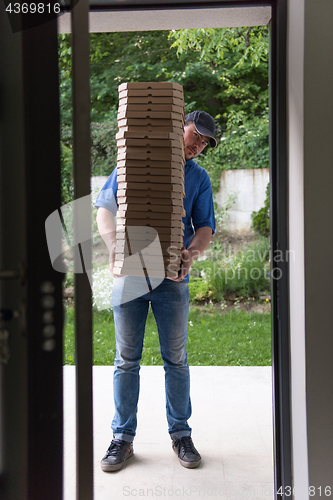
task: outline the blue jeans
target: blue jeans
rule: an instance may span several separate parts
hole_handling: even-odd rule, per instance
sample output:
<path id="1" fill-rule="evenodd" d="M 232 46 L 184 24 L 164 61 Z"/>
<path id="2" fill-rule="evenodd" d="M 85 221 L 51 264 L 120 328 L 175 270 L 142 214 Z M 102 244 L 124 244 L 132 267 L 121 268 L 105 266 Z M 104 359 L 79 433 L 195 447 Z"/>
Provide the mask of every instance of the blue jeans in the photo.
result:
<path id="1" fill-rule="evenodd" d="M 138 298 L 122 303 L 120 299 L 126 283 L 131 285 L 132 290 L 137 282 L 139 290 L 144 278 L 123 277 L 114 279 L 114 284 L 111 303 L 119 303 L 113 306 L 116 342 L 116 354 L 113 384 L 114 392 L 115 414 L 111 426 L 115 438 L 131 442 L 135 436 L 137 424 L 137 406 L 139 394 L 139 375 L 146 321 L 150 302 L 157 325 L 161 355 L 164 364 L 165 376 L 166 410 L 169 434 L 174 438 L 191 435 L 191 429 L 187 422 L 191 414 L 190 387 L 190 377 L 186 351 L 189 298 L 188 284 L 184 282 L 174 282 L 165 278 L 159 286 Z"/>

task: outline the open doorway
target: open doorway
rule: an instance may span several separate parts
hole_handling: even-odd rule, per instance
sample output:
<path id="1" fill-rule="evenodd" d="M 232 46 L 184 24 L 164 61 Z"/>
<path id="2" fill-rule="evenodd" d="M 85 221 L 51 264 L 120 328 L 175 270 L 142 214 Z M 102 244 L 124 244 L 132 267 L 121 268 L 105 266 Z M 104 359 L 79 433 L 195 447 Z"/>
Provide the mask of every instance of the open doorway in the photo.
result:
<path id="1" fill-rule="evenodd" d="M 127 18 L 128 17 L 128 13 L 126 13 Z M 129 489 L 128 491 L 130 491 Z M 132 494 L 134 494 L 133 492 Z M 114 14 L 114 13 L 113 12 L 113 14 Z M 127 491 L 127 490 L 126 489 L 126 491 Z M 170 489 L 170 491 L 171 491 L 171 490 Z"/>

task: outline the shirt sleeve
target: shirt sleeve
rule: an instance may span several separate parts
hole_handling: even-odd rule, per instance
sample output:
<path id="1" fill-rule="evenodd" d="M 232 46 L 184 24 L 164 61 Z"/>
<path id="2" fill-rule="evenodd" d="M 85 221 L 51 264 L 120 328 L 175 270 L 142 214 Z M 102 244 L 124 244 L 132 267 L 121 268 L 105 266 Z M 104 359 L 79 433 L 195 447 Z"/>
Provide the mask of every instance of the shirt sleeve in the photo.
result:
<path id="1" fill-rule="evenodd" d="M 207 172 L 203 168 L 200 179 L 200 184 L 197 196 L 192 209 L 192 221 L 194 229 L 196 230 L 202 227 L 211 227 L 214 234 L 215 230 L 215 222 L 214 209 L 212 189 L 210 180 Z"/>
<path id="2" fill-rule="evenodd" d="M 107 209 L 112 212 L 115 217 L 117 210 L 117 201 L 116 201 L 118 185 L 117 182 L 117 172 L 115 168 L 105 183 L 98 195 L 95 204 L 95 208 L 102 207 Z"/>

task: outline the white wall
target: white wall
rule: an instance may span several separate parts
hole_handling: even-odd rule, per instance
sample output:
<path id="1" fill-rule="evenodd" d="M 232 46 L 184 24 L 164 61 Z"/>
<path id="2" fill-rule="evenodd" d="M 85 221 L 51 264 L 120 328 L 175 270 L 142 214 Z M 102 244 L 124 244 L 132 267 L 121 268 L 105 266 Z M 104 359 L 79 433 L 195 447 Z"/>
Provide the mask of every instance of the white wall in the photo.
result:
<path id="1" fill-rule="evenodd" d="M 294 252 L 295 258 L 290 261 L 290 335 L 291 357 L 291 395 L 293 476 L 295 492 L 295 500 L 303 500 L 308 499 L 308 488 L 309 484 L 308 469 L 306 402 L 305 327 L 305 289 L 304 266 L 304 108 L 304 0 L 290 0 L 289 5 L 288 16 L 289 20 L 288 47 L 288 92 L 289 114 L 288 118 L 289 126 L 289 247 Z"/>
<path id="2" fill-rule="evenodd" d="M 333 99 L 332 95 L 333 81 L 333 0 L 288 0 L 289 25 L 288 38 L 289 60 L 289 86 L 288 90 L 289 110 L 289 228 L 290 247 L 295 251 L 296 259 L 290 265 L 290 331 L 291 353 L 293 462 L 295 500 L 330 497 L 333 490 L 333 416 L 333 329 L 332 296 L 333 269 L 332 262 L 333 234 L 332 228 L 333 202 L 332 190 L 333 182 Z"/>
<path id="3" fill-rule="evenodd" d="M 216 198 L 217 203 L 219 208 L 225 204 L 230 194 L 235 193 L 237 194 L 236 202 L 228 212 L 227 217 L 226 229 L 229 234 L 240 235 L 246 235 L 253 234 L 251 227 L 252 222 L 251 215 L 253 211 L 257 211 L 264 206 L 264 202 L 266 197 L 266 188 L 269 181 L 269 168 L 263 169 L 248 169 L 223 171 L 221 177 L 220 184 L 220 188 Z"/>

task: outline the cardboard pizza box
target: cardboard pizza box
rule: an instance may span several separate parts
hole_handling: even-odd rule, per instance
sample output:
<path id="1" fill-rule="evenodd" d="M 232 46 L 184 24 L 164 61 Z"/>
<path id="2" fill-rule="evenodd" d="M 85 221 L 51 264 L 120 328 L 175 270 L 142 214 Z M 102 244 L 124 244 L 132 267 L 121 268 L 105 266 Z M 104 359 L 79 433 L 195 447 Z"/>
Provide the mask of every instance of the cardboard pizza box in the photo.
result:
<path id="1" fill-rule="evenodd" d="M 119 130 L 115 137 L 116 137 L 116 140 L 123 139 L 139 139 L 139 138 L 143 139 L 147 138 L 148 139 L 160 139 L 177 140 L 184 143 L 183 133 L 169 132 L 162 131 L 146 130 L 143 128 L 137 130 L 133 130 L 132 127 L 123 127 L 119 129 Z"/>
<path id="2" fill-rule="evenodd" d="M 185 119 L 181 118 L 176 120 L 171 119 L 147 118 L 124 118 L 118 121 L 118 128 L 120 129 L 124 127 L 131 127 L 134 131 L 134 127 L 138 127 L 141 131 L 144 128 L 148 129 L 173 132 L 171 131 L 179 130 L 183 131 L 183 128 L 185 123 Z M 181 115 L 177 115 L 178 117 Z"/>
<path id="3" fill-rule="evenodd" d="M 118 230 L 116 234 L 117 242 L 120 238 L 120 240 L 127 239 L 131 240 L 132 239 L 136 240 L 141 239 L 147 240 L 151 243 L 158 239 L 159 237 L 156 229 L 144 226 L 143 227 L 137 226 L 126 226 Z"/>
<path id="4" fill-rule="evenodd" d="M 170 166 L 171 162 L 168 162 L 168 160 L 162 160 L 160 163 L 156 160 L 151 160 L 137 160 L 142 162 L 141 166 L 131 164 L 131 162 L 123 163 L 127 160 L 120 160 L 117 163 L 117 172 L 119 175 L 123 175 L 131 173 L 133 175 L 140 174 L 144 175 L 159 176 L 157 175 L 178 177 L 184 179 L 184 169 L 181 163 Z M 127 159 L 129 160 L 133 160 L 133 164 L 136 161 L 132 159 Z M 162 167 L 158 164 L 161 163 Z"/>
<path id="5" fill-rule="evenodd" d="M 183 146 L 183 141 L 176 139 L 160 139 L 138 138 L 124 138 L 115 140 L 118 148 L 127 147 L 141 147 L 148 148 L 152 147 L 157 148 L 172 148 L 183 149 L 184 145 Z"/>
<path id="6" fill-rule="evenodd" d="M 152 89 L 146 88 L 148 89 L 126 89 L 118 92 L 119 99 L 130 97 L 174 97 L 183 100 L 184 96 L 183 90 L 174 89 L 170 88 L 160 89 Z"/>
<path id="7" fill-rule="evenodd" d="M 175 228 L 184 230 L 184 226 L 183 222 L 176 220 L 159 219 L 153 220 L 155 219 L 148 220 L 144 218 L 140 219 L 135 218 L 131 218 L 117 217 L 117 228 L 121 226 L 127 226 L 125 225 L 132 226 L 136 225 L 139 226 L 146 226 L 154 228 Z"/>
<path id="8" fill-rule="evenodd" d="M 182 149 L 154 148 L 147 149 L 143 148 L 119 148 L 117 156 L 117 162 L 121 160 L 128 159 L 156 160 L 185 163 L 185 158 Z"/>
<path id="9" fill-rule="evenodd" d="M 157 169 L 149 167 L 142 168 L 126 167 L 122 167 L 117 169 L 117 177 L 126 176 L 129 180 L 131 176 L 140 176 L 142 179 L 145 178 L 149 179 L 153 182 L 162 182 L 164 183 L 173 182 L 184 183 L 184 176 L 182 170 L 166 169 Z M 140 179 L 137 180 L 140 182 Z"/>
<path id="10" fill-rule="evenodd" d="M 132 242 L 136 245 L 141 244 L 143 248 L 153 244 L 154 245 L 158 244 L 166 248 L 170 248 L 169 255 L 172 251 L 173 256 L 175 254 L 179 256 L 181 255 L 181 249 L 183 245 L 183 237 L 180 235 L 160 234 L 152 241 L 147 235 L 143 234 L 132 235 L 130 239 L 127 237 L 128 233 L 126 231 L 117 233 L 117 243 L 125 245 L 125 243 L 130 243 L 130 248 L 133 254 L 133 247 Z"/>
<path id="11" fill-rule="evenodd" d="M 184 173 L 184 165 L 181 160 L 176 162 L 168 160 L 152 160 L 146 159 L 142 160 L 138 159 L 125 158 L 117 161 L 117 168 L 125 168 L 129 167 L 140 168 L 152 168 L 165 169 L 163 168 L 170 169 L 176 169 Z"/>
<path id="12" fill-rule="evenodd" d="M 153 154 L 158 156 L 158 152 L 159 153 L 164 156 L 166 155 L 171 157 L 171 155 L 183 157 L 185 158 L 184 153 L 184 149 L 179 141 L 171 146 L 164 147 L 160 146 L 148 146 L 144 144 L 141 146 L 129 146 L 127 145 L 119 147 L 117 151 L 117 156 L 124 153 L 133 155 L 137 153 L 138 154 L 144 153 L 148 155 Z M 134 139 L 121 139 L 126 141 L 129 140 L 133 141 Z M 175 140 L 171 142 L 176 142 Z"/>
<path id="13" fill-rule="evenodd" d="M 174 271 L 164 270 L 164 274 L 161 275 L 161 271 L 160 270 L 156 271 L 152 270 L 149 270 L 149 273 L 144 269 L 131 270 L 130 272 L 126 272 L 126 269 L 123 269 L 116 267 L 114 269 L 114 274 L 118 276 L 133 276 L 142 277 L 146 276 L 152 278 L 156 277 L 160 278 L 164 278 L 166 277 L 172 279 L 176 279 L 178 275 L 178 271 Z"/>
<path id="14" fill-rule="evenodd" d="M 135 238 L 139 235 L 147 235 L 147 237 L 152 238 L 152 234 L 154 234 L 154 240 L 156 237 L 156 235 L 161 236 L 161 235 L 165 236 L 169 236 L 170 238 L 174 236 L 183 236 L 183 228 L 179 227 L 179 228 L 157 226 L 153 227 L 144 225 L 140 226 L 141 225 L 136 224 L 132 226 L 129 224 L 124 225 L 118 225 L 116 234 L 121 233 L 125 233 L 131 237 Z"/>
<path id="15" fill-rule="evenodd" d="M 138 251 L 136 254 L 132 254 L 122 253 L 116 254 L 115 258 L 114 267 L 118 268 L 122 268 L 126 267 L 127 270 L 134 269 L 141 265 L 141 267 L 152 269 L 169 269 L 169 266 L 179 270 L 181 266 L 181 258 L 176 262 L 169 261 L 167 256 L 161 256 L 160 254 L 155 256 L 146 256 L 141 259 Z M 136 255 L 136 257 L 132 258 L 131 257 Z"/>
<path id="16" fill-rule="evenodd" d="M 120 264 L 128 262 L 127 266 L 133 266 L 133 258 L 128 261 L 128 257 L 137 254 L 141 254 L 146 265 L 152 266 L 153 267 L 157 267 L 158 264 L 167 267 L 165 266 L 173 265 L 180 266 L 181 262 L 181 257 L 170 256 L 166 255 L 162 255 L 160 252 L 155 254 L 145 252 L 145 250 L 141 251 L 138 246 L 137 251 L 130 253 L 127 251 L 122 251 L 116 252 L 115 257 L 115 261 L 114 265 L 120 266 Z"/>
<path id="17" fill-rule="evenodd" d="M 178 214 L 182 216 L 186 215 L 184 208 L 170 205 L 158 205 L 136 204 L 131 203 L 129 204 L 119 204 L 118 209 L 120 212 L 136 211 L 140 214 L 144 212 L 153 214 L 162 212 L 169 213 Z"/>
<path id="18" fill-rule="evenodd" d="M 161 176 L 166 177 L 175 177 L 180 180 L 184 180 L 184 173 L 182 169 L 170 168 L 158 168 L 147 165 L 143 167 L 121 167 L 117 166 L 117 175 L 144 175 L 149 176 L 153 178 Z"/>
<path id="19" fill-rule="evenodd" d="M 170 120 L 157 120 L 152 123 L 151 124 L 152 120 L 130 119 L 126 119 L 118 121 L 118 133 L 125 131 L 137 132 L 146 134 L 151 133 L 174 133 L 182 137 L 184 132 L 183 124 L 179 122 L 175 122 L 175 123 Z M 159 125 L 160 121 L 163 125 Z M 134 121 L 136 123 L 131 123 Z"/>
<path id="20" fill-rule="evenodd" d="M 139 204 L 143 204 L 154 205 L 159 204 L 164 205 L 179 206 L 183 207 L 183 198 L 182 194 L 178 192 L 172 193 L 169 192 L 164 195 L 160 192 L 154 193 L 160 196 L 152 196 L 145 191 L 141 191 L 138 196 L 135 192 L 133 196 L 133 194 L 123 193 L 124 190 L 122 190 L 123 196 L 119 195 L 119 190 L 117 196 L 117 203 L 127 203 L 129 202 Z M 170 194 L 174 195 L 174 194 L 179 196 L 170 196 Z"/>
<path id="21" fill-rule="evenodd" d="M 115 217 L 120 218 L 129 218 L 150 220 L 155 219 L 153 220 L 159 219 L 163 220 L 176 221 L 180 220 L 182 218 L 181 214 L 170 212 L 166 212 L 144 211 L 139 211 L 128 209 L 130 210 L 118 210 Z"/>
<path id="22" fill-rule="evenodd" d="M 164 119 L 171 120 L 174 122 L 178 122 L 176 126 L 180 128 L 184 123 L 184 113 L 181 111 L 177 112 L 165 111 L 142 111 L 126 110 L 124 111 L 118 111 L 117 116 L 117 120 L 122 120 L 127 118 L 140 119 L 160 119 L 158 120 Z"/>
<path id="23" fill-rule="evenodd" d="M 168 218 L 168 215 L 173 215 L 173 219 L 177 217 L 181 219 L 186 216 L 184 208 L 179 206 L 163 205 L 159 205 L 131 204 L 130 205 L 124 204 L 119 204 L 116 216 L 121 217 L 126 217 L 130 216 L 136 218 L 158 218 L 160 217 L 164 219 Z M 165 216 L 161 217 L 163 213 Z"/>
<path id="24" fill-rule="evenodd" d="M 178 183 L 175 184 L 171 183 L 162 183 L 152 182 L 149 180 L 144 182 L 135 182 L 137 181 L 129 182 L 118 182 L 118 189 L 121 191 L 129 189 L 130 191 L 134 190 L 143 191 L 145 190 L 150 192 L 154 191 L 158 191 L 166 193 L 177 192 L 183 194 L 183 190 L 182 186 Z"/>
<path id="25" fill-rule="evenodd" d="M 139 175 L 131 174 L 117 174 L 117 180 L 118 184 L 125 182 L 129 183 L 136 182 L 146 182 L 157 183 L 165 185 L 165 186 L 169 184 L 180 185 L 184 191 L 184 183 L 183 179 L 179 177 L 169 176 L 153 176 L 149 174 L 144 175 L 138 174 Z"/>
<path id="26" fill-rule="evenodd" d="M 122 173 L 117 173 L 117 182 L 143 182 L 150 181 L 154 183 L 156 182 L 160 183 L 161 182 L 166 184 L 175 183 L 180 184 L 184 187 L 184 177 L 178 172 L 176 173 L 180 175 L 170 175 L 167 170 L 166 175 L 153 175 L 148 172 L 148 174 L 144 172 L 136 174 L 126 173 L 128 172 Z M 142 200 L 139 202 L 142 203 Z M 165 197 L 168 198 L 168 196 Z"/>
<path id="27" fill-rule="evenodd" d="M 170 246 L 175 246 L 180 249 L 183 245 L 183 235 L 166 235 L 162 234 L 158 235 L 154 238 L 153 238 L 146 234 L 142 233 L 134 234 L 129 237 L 127 231 L 117 233 L 117 242 L 129 241 L 131 247 L 132 241 L 137 242 L 141 242 L 146 246 L 153 243 L 155 240 L 160 243 L 166 245 L 166 244 Z"/>
<path id="28" fill-rule="evenodd" d="M 181 96 L 181 98 L 173 96 L 155 96 L 147 95 L 145 96 L 129 96 L 119 97 L 119 106 L 130 104 L 152 104 L 156 105 L 158 104 L 171 105 L 175 105 L 179 106 L 184 107 L 184 100 Z"/>
<path id="29" fill-rule="evenodd" d="M 185 156 L 180 149 L 169 150 L 164 152 L 161 148 L 150 148 L 149 150 L 145 150 L 145 148 L 137 149 L 122 148 L 118 151 L 117 158 L 117 162 L 128 159 L 133 160 L 144 160 L 148 166 L 152 161 L 171 162 L 175 162 L 185 164 Z M 165 150 L 166 148 L 162 148 Z"/>
<path id="30" fill-rule="evenodd" d="M 145 189 L 140 189 L 142 188 L 136 186 L 132 188 L 130 187 L 123 188 L 118 186 L 117 196 L 120 198 L 126 196 L 133 196 L 145 198 L 148 196 L 152 198 L 169 198 L 173 200 L 180 200 L 183 202 L 184 197 L 182 191 L 165 191 L 165 193 L 161 193 L 161 190 L 156 190 L 151 188 L 148 183 Z"/>
<path id="31" fill-rule="evenodd" d="M 148 138 L 140 139 L 142 138 L 134 139 L 126 139 L 124 138 L 116 140 L 117 148 L 118 153 L 122 148 L 141 148 L 146 151 L 151 150 L 155 151 L 158 149 L 165 153 L 167 149 L 172 150 L 173 153 L 173 154 L 184 155 L 184 146 L 181 140 L 155 139 L 146 139 Z M 173 151 L 175 149 L 180 151 Z"/>
<path id="32" fill-rule="evenodd" d="M 135 104 L 130 102 L 126 104 L 119 105 L 118 110 L 118 114 L 125 113 L 132 111 L 145 112 L 161 112 L 176 113 L 182 115 L 185 113 L 183 104 L 179 106 L 174 104 L 155 104 L 151 103 Z"/>
<path id="33" fill-rule="evenodd" d="M 177 165 L 163 165 L 161 168 L 158 161 L 154 161 L 154 165 L 150 165 L 150 162 L 142 161 L 142 165 L 136 165 L 134 160 L 132 165 L 130 162 L 123 164 L 122 165 L 123 160 L 117 162 L 116 170 L 118 175 L 131 174 L 138 174 L 156 176 L 162 175 L 163 176 L 170 176 L 170 175 L 184 179 L 184 169 L 181 165 L 181 162 Z"/>
<path id="34" fill-rule="evenodd" d="M 170 263 L 179 263 L 181 260 L 181 247 L 174 245 L 168 245 L 168 243 L 162 243 L 155 245 L 147 246 L 144 242 L 140 241 L 134 242 L 136 241 L 131 242 L 129 247 L 126 240 L 121 240 L 117 242 L 115 253 L 115 260 L 120 260 L 134 254 L 139 253 L 143 256 L 149 257 L 156 261 L 159 259 L 165 262 Z"/>
<path id="35" fill-rule="evenodd" d="M 147 166 L 143 167 L 119 167 L 117 164 L 117 175 L 149 175 L 154 177 L 157 176 L 163 176 L 176 177 L 182 179 L 184 179 L 183 169 L 169 168 L 159 168 Z"/>
<path id="36" fill-rule="evenodd" d="M 123 146 L 118 148 L 117 153 L 117 157 L 124 154 L 127 159 L 127 154 L 132 156 L 136 154 L 147 154 L 149 160 L 149 155 L 152 155 L 160 157 L 165 156 L 169 158 L 170 156 L 170 161 L 175 161 L 182 162 L 184 157 L 184 150 L 179 143 L 175 146 L 163 147 L 159 146 L 159 147 L 143 145 L 141 146 Z M 182 159 L 172 160 L 172 156 L 178 156 Z"/>
<path id="37" fill-rule="evenodd" d="M 180 270 L 180 264 L 178 263 L 174 264 L 170 263 L 163 263 L 158 261 L 156 262 L 150 261 L 146 263 L 143 263 L 143 265 L 148 267 L 142 267 L 142 264 L 139 259 L 132 263 L 128 263 L 126 258 L 126 261 L 116 261 L 114 268 L 114 273 L 119 275 L 119 271 L 124 273 L 130 275 L 134 272 L 139 271 L 141 263 L 141 272 L 144 268 L 146 271 L 148 276 L 152 277 L 152 272 L 159 272 L 163 273 L 165 270 L 172 271 L 176 272 Z M 115 273 L 115 269 L 118 271 Z"/>
<path id="38" fill-rule="evenodd" d="M 181 263 L 181 255 L 177 256 L 176 254 L 169 255 L 167 252 L 165 254 L 161 253 L 161 249 L 158 251 L 148 253 L 147 249 L 140 250 L 140 247 L 137 247 L 137 251 L 129 253 L 127 248 L 125 252 L 124 250 L 116 251 L 115 258 L 115 264 L 119 265 L 120 262 L 123 262 L 133 255 L 141 255 L 146 263 L 153 263 L 151 262 L 159 263 L 163 265 L 175 264 L 180 265 Z M 129 259 L 129 263 L 132 260 L 136 259 Z"/>
<path id="39" fill-rule="evenodd" d="M 169 192 L 176 192 L 183 193 L 182 186 L 175 184 L 162 184 L 147 182 L 130 182 L 132 183 L 125 182 L 121 182 L 117 184 L 119 190 L 126 190 L 127 188 L 131 190 L 138 190 L 157 191 L 161 191 L 166 193 Z"/>
<path id="40" fill-rule="evenodd" d="M 120 92 L 124 90 L 139 89 L 172 89 L 177 90 L 182 92 L 183 91 L 183 87 L 181 84 L 173 82 L 125 82 L 127 83 L 123 83 L 118 86 L 118 92 Z"/>
<path id="41" fill-rule="evenodd" d="M 164 199 L 168 198 L 171 200 L 175 200 L 179 201 L 180 200 L 183 204 L 183 199 L 184 197 L 182 192 L 178 191 L 168 191 L 164 193 L 159 190 L 154 190 L 150 188 L 143 189 L 137 188 L 129 188 L 125 189 L 118 189 L 117 194 L 119 198 L 126 196 L 133 196 L 143 198 L 148 198 L 146 197 L 158 199 L 162 198 Z"/>
<path id="42" fill-rule="evenodd" d="M 164 236 L 171 236 L 169 237 L 178 236 L 183 236 L 183 228 L 176 228 L 156 226 L 157 227 L 145 226 L 136 225 L 132 226 L 128 225 L 117 225 L 116 233 L 118 239 L 118 234 L 124 233 L 128 235 L 128 229 L 130 228 L 131 237 L 137 234 L 141 235 L 145 234 L 150 235 L 152 231 L 156 232 L 159 237 Z"/>
<path id="43" fill-rule="evenodd" d="M 149 257 L 147 256 L 142 263 L 140 258 L 130 259 L 131 255 L 123 254 L 118 254 L 120 255 L 116 255 L 116 259 L 114 263 L 114 267 L 118 269 L 126 269 L 129 271 L 136 269 L 140 266 L 150 270 L 156 270 L 160 269 L 162 271 L 163 269 L 174 270 L 180 270 L 181 265 L 181 261 L 176 262 L 162 261 L 161 256 Z"/>
<path id="44" fill-rule="evenodd" d="M 183 199 L 178 200 L 167 198 L 162 198 L 144 197 L 125 196 L 121 197 L 117 197 L 117 201 L 119 206 L 123 204 L 128 204 L 147 205 L 153 207 L 157 205 L 174 207 L 183 208 Z"/>
<path id="45" fill-rule="evenodd" d="M 122 190 L 118 191 L 117 201 L 118 205 L 126 203 L 133 203 L 139 205 L 146 205 L 154 210 L 154 206 L 158 205 L 165 206 L 183 208 L 184 204 L 184 199 L 182 191 L 166 191 L 163 194 L 163 190 L 150 191 L 149 189 L 145 190 L 141 190 L 137 193 L 135 192 L 133 197 L 133 192 L 136 188 L 130 188 L 126 190 Z M 164 186 L 168 186 L 171 184 L 168 183 Z M 124 202 L 123 198 L 127 198 Z M 154 196 L 159 194 L 159 192 L 160 196 Z M 169 196 L 171 195 L 178 195 L 176 196 Z"/>
<path id="46" fill-rule="evenodd" d="M 157 234 L 154 238 L 144 233 L 131 234 L 131 236 L 129 236 L 127 231 L 117 233 L 117 242 L 124 241 L 129 241 L 131 246 L 132 241 L 136 242 L 141 241 L 147 246 L 152 243 L 158 238 L 157 242 L 158 241 L 170 245 L 174 245 L 180 248 L 183 246 L 183 235 L 175 235 Z"/>
<path id="47" fill-rule="evenodd" d="M 149 252 L 139 244 L 131 246 L 131 252 L 129 252 L 127 247 L 124 249 L 121 245 L 116 248 L 115 260 L 118 261 L 124 260 L 128 257 L 135 254 L 140 254 L 145 258 L 146 262 L 162 262 L 165 264 L 180 264 L 181 260 L 180 249 L 177 255 L 174 251 L 167 252 L 168 250 L 163 251 L 166 253 L 161 253 L 161 249 L 155 252 Z"/>
<path id="48" fill-rule="evenodd" d="M 165 186 L 169 184 L 180 185 L 184 190 L 184 182 L 181 177 L 167 176 L 153 176 L 149 174 L 144 175 L 138 174 L 139 175 L 131 174 L 122 174 L 117 176 L 117 180 L 118 184 L 125 182 L 129 183 L 136 182 L 147 182 L 163 184 Z"/>

